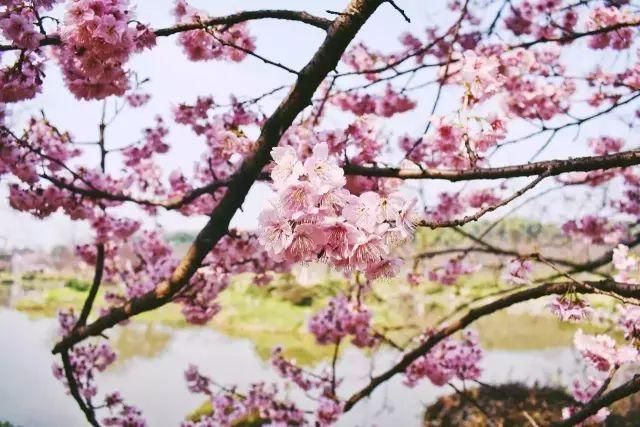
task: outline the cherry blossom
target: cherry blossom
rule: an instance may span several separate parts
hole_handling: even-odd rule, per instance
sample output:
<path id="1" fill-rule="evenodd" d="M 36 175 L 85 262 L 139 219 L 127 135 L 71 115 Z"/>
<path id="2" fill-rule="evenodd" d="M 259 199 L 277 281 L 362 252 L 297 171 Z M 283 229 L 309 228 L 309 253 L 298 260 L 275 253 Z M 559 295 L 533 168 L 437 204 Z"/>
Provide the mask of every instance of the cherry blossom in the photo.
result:
<path id="1" fill-rule="evenodd" d="M 325 308 L 314 315 L 309 322 L 309 329 L 316 339 L 321 344 L 336 344 L 346 337 L 351 337 L 351 342 L 358 347 L 371 347 L 377 343 L 377 339 L 372 335 L 371 324 L 371 312 L 366 308 L 362 306 L 357 306 L 349 302 L 345 296 L 340 296 L 330 300 Z"/>
<path id="2" fill-rule="evenodd" d="M 581 298 L 569 296 L 570 297 L 561 296 L 555 298 L 552 303 L 549 304 L 550 311 L 562 321 L 577 322 L 585 320 L 590 318 L 594 312 L 587 302 Z"/>
<path id="3" fill-rule="evenodd" d="M 67 10 L 61 36 L 64 44 L 54 51 L 63 72 L 68 89 L 77 97 L 83 99 L 102 99 L 110 95 L 123 95 L 129 87 L 127 72 L 123 67 L 133 53 L 155 45 L 155 37 L 142 23 L 132 27 L 128 22 L 134 17 L 126 0 L 119 0 L 114 2 L 81 0 L 73 3 Z"/>
<path id="4" fill-rule="evenodd" d="M 426 377 L 435 385 L 441 386 L 455 378 L 463 380 L 479 379 L 482 370 L 478 365 L 482 357 L 482 351 L 479 346 L 477 334 L 472 331 L 466 331 L 462 339 L 448 338 L 436 345 L 425 355 L 420 357 L 409 366 L 406 371 L 405 383 L 413 388 L 422 378 Z M 423 339 L 428 339 L 429 335 L 427 333 Z"/>
<path id="5" fill-rule="evenodd" d="M 526 259 L 513 259 L 508 262 L 505 272 L 503 276 L 505 281 L 510 284 L 517 285 L 522 285 L 530 283 L 530 278 L 533 266 L 533 264 L 530 260 Z"/>
<path id="6" fill-rule="evenodd" d="M 243 60 L 246 56 L 246 52 L 255 50 L 254 38 L 250 36 L 244 22 L 227 28 L 223 26 L 211 27 L 201 30 L 186 32 L 179 35 L 178 42 L 183 48 L 188 58 L 193 61 L 205 61 L 215 59 L 220 59 L 238 62 Z M 192 7 L 184 0 L 176 0 L 174 14 L 180 24 L 207 22 L 208 14 Z"/>
<path id="7" fill-rule="evenodd" d="M 612 367 L 638 359 L 638 352 L 635 348 L 627 346 L 617 346 L 614 340 L 609 335 L 585 335 L 580 328 L 576 333 L 574 337 L 574 344 L 576 348 L 589 363 L 598 371 L 609 371 Z"/>

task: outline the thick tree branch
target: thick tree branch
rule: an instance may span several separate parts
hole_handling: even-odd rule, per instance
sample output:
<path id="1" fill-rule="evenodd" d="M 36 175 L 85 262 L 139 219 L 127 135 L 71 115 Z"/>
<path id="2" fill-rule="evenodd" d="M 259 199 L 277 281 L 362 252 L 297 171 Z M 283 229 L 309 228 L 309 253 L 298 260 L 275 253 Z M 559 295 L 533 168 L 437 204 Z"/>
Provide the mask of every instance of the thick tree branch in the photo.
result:
<path id="1" fill-rule="evenodd" d="M 582 157 L 563 160 L 554 160 L 500 167 L 466 169 L 462 170 L 430 169 L 409 169 L 372 167 L 356 165 L 344 165 L 344 172 L 349 175 L 357 175 L 375 177 L 382 177 L 406 179 L 440 179 L 454 182 L 459 181 L 509 178 L 539 175 L 546 172 L 550 176 L 554 176 L 569 172 L 585 172 L 597 170 L 632 166 L 640 164 L 640 149 L 625 152 L 601 156 Z"/>
<path id="2" fill-rule="evenodd" d="M 90 336 L 99 335 L 103 331 L 137 314 L 162 306 L 171 300 L 175 293 L 184 287 L 201 264 L 204 258 L 227 232 L 229 223 L 237 210 L 241 207 L 248 192 L 270 160 L 270 151 L 274 147 L 299 113 L 311 103 L 312 96 L 329 73 L 335 68 L 348 45 L 362 26 L 384 0 L 352 0 L 344 14 L 339 16 L 328 30 L 326 38 L 311 60 L 300 72 L 296 82 L 291 91 L 274 112 L 264 123 L 254 154 L 245 160 L 229 186 L 233 191 L 228 190 L 212 213 L 208 222 L 200 232 L 169 280 L 158 285 L 154 290 L 119 307 L 112 308 L 109 312 L 92 323 L 71 333 L 54 347 L 53 353 L 57 353 Z"/>
<path id="3" fill-rule="evenodd" d="M 635 286 L 608 281 L 593 281 L 580 284 L 569 282 L 550 283 L 527 289 L 508 295 L 482 306 L 472 309 L 463 316 L 434 333 L 430 337 L 417 347 L 404 355 L 398 363 L 383 373 L 372 378 L 369 384 L 349 398 L 345 405 L 345 412 L 351 409 L 358 402 L 371 394 L 378 386 L 397 374 L 404 372 L 411 363 L 426 353 L 444 339 L 465 328 L 472 323 L 481 318 L 516 304 L 549 295 L 558 294 L 563 294 L 569 291 L 589 294 L 596 290 L 600 291 L 613 292 L 621 296 L 633 298 L 640 298 L 640 289 Z"/>
<path id="4" fill-rule="evenodd" d="M 105 245 L 101 243 L 96 245 L 96 262 L 93 280 L 89 293 L 86 298 L 75 328 L 81 327 L 85 325 L 94 303 L 99 288 L 101 283 L 104 269 L 105 255 Z"/>

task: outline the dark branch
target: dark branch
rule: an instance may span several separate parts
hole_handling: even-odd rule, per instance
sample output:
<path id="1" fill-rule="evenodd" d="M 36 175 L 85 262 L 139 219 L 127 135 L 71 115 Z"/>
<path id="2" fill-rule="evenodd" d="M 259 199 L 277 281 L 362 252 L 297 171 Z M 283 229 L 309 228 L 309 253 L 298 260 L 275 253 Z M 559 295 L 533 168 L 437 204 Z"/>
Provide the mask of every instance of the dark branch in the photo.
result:
<path id="1" fill-rule="evenodd" d="M 70 393 L 83 412 L 89 424 L 94 427 L 100 427 L 93 410 L 84 400 L 80 394 L 75 377 L 73 373 L 73 368 L 70 361 L 67 348 L 61 354 L 63 364 L 63 368 Z"/>
<path id="2" fill-rule="evenodd" d="M 408 169 L 372 167 L 356 165 L 346 165 L 344 169 L 346 174 L 353 175 L 407 179 L 441 179 L 454 182 L 458 181 L 507 178 L 521 177 L 539 175 L 547 172 L 550 177 L 569 172 L 582 172 L 631 166 L 640 164 L 640 149 L 625 152 L 601 156 L 583 157 L 561 160 L 554 160 L 500 167 L 457 170 L 435 169 Z"/>
<path id="3" fill-rule="evenodd" d="M 77 328 L 85 325 L 91 310 L 101 283 L 104 269 L 105 253 L 105 245 L 101 243 L 96 245 L 96 264 L 92 284 L 75 327 Z"/>

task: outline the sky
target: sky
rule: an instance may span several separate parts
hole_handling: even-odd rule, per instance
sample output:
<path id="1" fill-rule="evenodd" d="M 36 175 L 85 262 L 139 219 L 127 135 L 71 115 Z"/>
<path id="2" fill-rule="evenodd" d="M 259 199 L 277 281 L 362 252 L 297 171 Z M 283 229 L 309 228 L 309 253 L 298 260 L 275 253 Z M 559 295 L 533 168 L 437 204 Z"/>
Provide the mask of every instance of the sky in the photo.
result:
<path id="1" fill-rule="evenodd" d="M 197 63 L 188 61 L 173 37 L 161 37 L 156 48 L 134 56 L 128 66 L 142 78 L 150 78 L 143 91 L 153 94 L 150 103 L 142 109 L 127 110 L 106 130 L 107 147 L 120 147 L 138 140 L 144 127 L 152 125 L 157 114 L 169 120 L 171 108 L 180 102 L 193 102 L 198 95 L 211 95 L 221 103 L 226 103 L 231 92 L 241 99 L 250 98 L 284 84 L 291 84 L 295 78 L 290 74 L 250 57 L 238 64 L 214 61 Z M 12 120 L 18 123 L 43 109 L 49 120 L 60 128 L 69 130 L 78 142 L 96 140 L 102 102 L 77 101 L 65 88 L 56 65 L 49 61 L 43 93 L 34 100 L 15 105 L 11 111 Z M 0 181 L 0 248 L 30 247 L 49 248 L 59 244 L 66 245 L 89 241 L 90 231 L 86 224 L 69 220 L 57 213 L 44 220 L 33 219 L 30 215 L 11 210 L 6 199 L 6 183 Z M 356 38 L 381 51 L 388 52 L 399 49 L 398 36 L 407 30 L 422 35 L 426 26 L 447 19 L 446 1 L 397 0 L 413 21 L 409 25 L 389 4 L 383 4 Z M 295 69 L 300 69 L 311 57 L 324 38 L 322 30 L 301 23 L 271 20 L 250 22 L 251 33 L 256 36 L 257 53 Z M 190 3 L 207 11 L 211 16 L 224 15 L 240 10 L 272 8 L 303 10 L 329 18 L 333 17 L 325 10 L 342 10 L 348 0 L 301 1 L 297 0 L 239 0 L 234 2 L 213 2 L 203 0 Z M 159 163 L 169 169 L 179 168 L 189 173 L 193 170 L 193 161 L 199 158 L 204 148 L 203 142 L 183 126 L 172 126 L 169 140 L 172 146 L 171 154 L 162 158 Z M 436 87 L 430 87 L 410 94 L 419 104 L 416 110 L 382 122 L 385 129 L 420 134 L 424 128 Z M 233 219 L 232 226 L 251 229 L 257 225 L 256 217 L 271 194 L 264 184 L 255 184 L 242 209 Z M 174 1 L 156 0 L 152 2 L 137 2 L 137 19 L 156 28 L 171 26 L 174 18 L 169 14 Z M 589 154 L 583 141 L 587 135 L 596 135 L 603 124 L 586 125 L 577 140 L 573 140 L 573 131 L 561 136 L 565 142 L 550 147 L 540 159 L 560 156 Z M 155 220 L 168 231 L 197 231 L 207 221 L 204 217 L 186 218 L 174 213 L 165 213 Z M 493 166 L 527 160 L 540 146 L 540 141 L 532 140 L 527 146 L 501 152 L 490 161 Z M 457 94 L 449 89 L 445 89 L 441 111 L 453 107 Z M 88 146 L 82 161 L 93 167 L 99 154 Z M 422 184 L 432 196 L 446 187 L 442 182 Z M 265 102 L 265 111 L 269 112 L 286 92 L 282 91 Z M 328 119 L 327 126 L 341 126 L 346 120 L 345 115 L 334 115 Z M 624 134 L 624 126 L 610 122 L 608 132 Z M 568 61 L 579 66 L 580 55 L 577 51 Z M 415 79 L 414 84 L 429 80 L 429 74 Z M 528 212 L 540 215 L 540 208 L 530 208 Z M 132 216 L 138 215 L 138 211 L 127 208 Z M 108 168 L 120 168 L 119 164 L 111 164 Z M 527 130 L 525 125 L 516 134 Z M 52 14 L 61 16 L 60 10 Z"/>

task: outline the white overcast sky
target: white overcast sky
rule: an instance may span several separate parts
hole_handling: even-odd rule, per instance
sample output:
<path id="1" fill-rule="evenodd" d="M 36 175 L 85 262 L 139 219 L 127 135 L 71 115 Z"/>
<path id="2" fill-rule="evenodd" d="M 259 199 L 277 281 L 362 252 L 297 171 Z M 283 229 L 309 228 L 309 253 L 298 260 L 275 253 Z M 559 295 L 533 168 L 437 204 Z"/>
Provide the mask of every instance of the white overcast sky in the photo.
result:
<path id="1" fill-rule="evenodd" d="M 187 60 L 173 37 L 162 37 L 155 49 L 135 56 L 128 65 L 142 77 L 149 77 L 152 81 L 144 87 L 154 97 L 144 109 L 128 110 L 108 129 L 107 144 L 114 148 L 138 140 L 143 128 L 152 124 L 157 113 L 169 120 L 171 106 L 181 102 L 191 102 L 199 95 L 213 95 L 214 99 L 226 103 L 231 92 L 241 98 L 255 96 L 281 85 L 291 83 L 295 76 L 251 58 L 239 64 L 212 61 L 195 63 Z M 60 128 L 69 130 L 78 141 L 95 140 L 102 103 L 78 101 L 66 91 L 56 65 L 51 61 L 46 68 L 47 75 L 43 93 L 34 100 L 13 106 L 13 120 L 20 121 L 41 109 L 45 110 L 50 120 Z M 6 185 L 1 183 L 0 191 L 0 246 L 49 248 L 53 245 L 75 243 L 89 240 L 89 231 L 85 224 L 71 222 L 59 214 L 42 221 L 34 219 L 26 214 L 13 211 L 7 206 Z M 251 33 L 256 36 L 257 52 L 295 69 L 302 68 L 325 36 L 322 31 L 303 24 L 271 20 L 251 21 Z M 446 15 L 446 1 L 396 0 L 413 20 L 409 25 L 387 4 L 383 5 L 357 37 L 373 47 L 387 52 L 399 48 L 398 37 L 403 31 L 412 31 L 423 37 L 425 27 Z M 329 18 L 326 10 L 342 10 L 348 0 L 242 0 L 231 2 L 201 0 L 190 3 L 204 9 L 212 15 L 223 15 L 239 10 L 274 8 L 304 10 Z M 193 169 L 193 163 L 202 153 L 203 143 L 183 126 L 173 126 L 169 139 L 173 151 L 159 163 L 170 169 L 183 168 L 189 175 Z M 433 89 L 428 88 L 411 94 L 420 106 L 414 111 L 384 122 L 385 129 L 419 134 L 424 128 L 434 94 Z M 602 132 L 602 123 L 585 126 L 578 139 L 573 140 L 574 131 L 567 132 L 540 158 L 586 154 L 585 136 Z M 173 25 L 173 18 L 170 14 L 173 0 L 136 1 L 138 19 L 157 28 Z M 248 197 L 243 211 L 234 218 L 233 224 L 245 228 L 255 227 L 257 216 L 269 194 L 263 185 L 256 185 Z M 185 218 L 175 214 L 163 214 L 157 221 L 169 231 L 183 230 L 195 231 L 204 224 L 205 218 Z M 527 160 L 540 146 L 540 141 L 533 140 L 528 144 L 513 151 L 506 150 L 491 160 L 493 165 Z M 611 119 L 607 125 L 607 133 L 626 136 L 628 131 Z M 426 184 L 431 195 L 443 189 L 442 183 Z M 446 91 L 442 111 L 457 97 Z M 94 167 L 97 153 L 92 157 L 91 148 L 87 148 L 86 162 Z M 285 93 L 281 92 L 265 105 L 270 109 Z M 336 115 L 334 125 L 339 126 L 345 119 Z M 580 61 L 580 54 L 575 54 L 575 60 L 570 58 L 574 65 Z M 428 80 L 426 75 L 413 83 Z"/>

